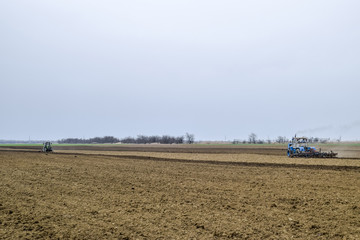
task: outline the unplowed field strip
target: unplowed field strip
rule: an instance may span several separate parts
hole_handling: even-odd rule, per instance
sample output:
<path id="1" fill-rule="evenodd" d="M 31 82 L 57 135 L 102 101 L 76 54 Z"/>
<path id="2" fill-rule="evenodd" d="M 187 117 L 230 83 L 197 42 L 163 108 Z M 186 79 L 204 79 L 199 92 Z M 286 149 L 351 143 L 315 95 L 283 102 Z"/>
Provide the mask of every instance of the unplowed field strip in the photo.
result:
<path id="1" fill-rule="evenodd" d="M 174 153 L 176 154 L 168 153 L 148 153 L 144 152 L 138 153 L 134 152 L 130 153 L 126 152 L 111 153 L 107 152 L 102 153 L 98 152 L 88 152 L 90 151 L 82 152 L 81 151 L 75 152 L 67 152 L 63 151 L 59 154 L 82 154 L 86 155 L 118 157 L 122 158 L 152 161 L 178 162 L 187 163 L 215 164 L 220 165 L 229 165 L 261 167 L 295 168 L 308 169 L 340 170 L 353 170 L 360 171 L 360 160 L 348 159 L 290 159 L 286 157 L 279 160 L 277 156 L 264 156 L 254 157 L 254 155 L 240 154 L 231 155 L 227 154 L 214 155 L 214 154 L 206 155 L 208 154 L 194 154 Z M 226 160 L 230 158 L 232 161 Z"/>
<path id="2" fill-rule="evenodd" d="M 179 153 L 204 154 L 249 154 L 282 156 L 286 155 L 286 146 L 273 144 L 269 146 L 253 145 L 248 146 L 244 145 L 218 145 L 214 146 L 208 145 L 148 145 L 141 144 L 123 145 L 104 145 L 101 144 L 97 145 L 57 145 L 53 147 L 57 151 L 67 150 L 78 151 L 125 152 L 138 152 Z M 327 145 L 323 146 L 317 146 L 317 149 L 321 149 L 324 151 L 328 151 L 332 150 L 339 153 L 338 157 L 356 158 L 360 158 L 360 147 L 354 146 L 336 146 Z M 13 149 L 17 149 L 38 150 L 42 148 L 39 146 L 0 146 L 0 149 L 4 148 Z"/>
<path id="3" fill-rule="evenodd" d="M 153 157 L 135 156 L 121 156 L 121 158 L 130 159 L 147 160 L 160 161 L 169 162 L 192 163 L 208 164 L 225 165 L 241 166 L 254 167 L 261 167 L 290 168 L 309 169 L 322 170 L 320 169 L 327 170 L 353 170 L 360 171 L 360 166 L 346 166 L 324 165 L 317 165 L 295 164 L 287 164 L 271 163 L 249 162 L 234 162 L 220 161 L 198 160 L 175 159 L 157 158 Z"/>
<path id="4" fill-rule="evenodd" d="M 114 157 L 126 159 L 132 159 L 152 161 L 165 161 L 172 162 L 195 163 L 209 164 L 228 165 L 263 167 L 291 168 L 308 169 L 340 170 L 351 170 L 360 171 L 360 159 L 352 158 L 320 159 L 306 159 L 298 158 L 290 159 L 286 157 L 272 156 L 261 156 L 255 157 L 251 154 L 200 154 L 178 153 L 130 152 L 117 152 L 111 151 L 107 152 L 97 151 L 84 151 L 80 150 L 76 151 L 67 150 L 63 150 L 55 153 L 47 153 L 50 154 L 79 155 L 89 155 L 103 157 Z M 36 151 L 26 150 L 16 150 L 16 152 L 22 152 L 37 153 Z M 15 151 L 13 150 L 0 150 L 1 151 Z"/>

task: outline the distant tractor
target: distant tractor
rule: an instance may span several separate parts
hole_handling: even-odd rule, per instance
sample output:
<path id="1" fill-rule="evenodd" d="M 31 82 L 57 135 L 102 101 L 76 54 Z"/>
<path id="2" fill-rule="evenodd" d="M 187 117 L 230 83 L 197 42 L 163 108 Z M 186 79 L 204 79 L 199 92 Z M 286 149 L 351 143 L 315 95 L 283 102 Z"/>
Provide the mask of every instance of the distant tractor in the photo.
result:
<path id="1" fill-rule="evenodd" d="M 318 152 L 315 147 L 309 147 L 308 144 L 308 139 L 305 137 L 297 137 L 295 136 L 292 140 L 292 141 L 288 143 L 288 148 L 287 153 L 288 157 L 293 157 L 314 158 L 333 158 L 337 156 L 337 153 L 331 152 L 333 151 L 327 152 L 321 152 L 321 148 Z"/>
<path id="2" fill-rule="evenodd" d="M 42 151 L 45 152 L 53 152 L 52 147 L 52 143 L 50 142 L 46 142 L 42 144 L 44 145 L 43 146 Z"/>

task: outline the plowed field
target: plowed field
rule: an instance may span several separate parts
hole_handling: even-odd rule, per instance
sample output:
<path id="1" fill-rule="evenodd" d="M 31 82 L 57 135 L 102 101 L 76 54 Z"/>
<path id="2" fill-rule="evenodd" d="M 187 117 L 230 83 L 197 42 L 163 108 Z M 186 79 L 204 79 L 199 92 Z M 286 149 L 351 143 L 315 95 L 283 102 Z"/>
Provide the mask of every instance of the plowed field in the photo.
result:
<path id="1" fill-rule="evenodd" d="M 260 153 L 217 150 L 183 151 L 170 151 L 164 146 L 163 150 L 150 151 L 131 149 L 124 152 L 105 149 L 62 149 L 53 154 L 46 154 L 28 151 L 0 151 L 0 239 L 32 239 L 36 238 L 57 239 L 270 239 L 360 239 L 360 165 L 358 159 L 289 159 L 278 154 L 268 154 L 279 150 L 264 150 Z"/>

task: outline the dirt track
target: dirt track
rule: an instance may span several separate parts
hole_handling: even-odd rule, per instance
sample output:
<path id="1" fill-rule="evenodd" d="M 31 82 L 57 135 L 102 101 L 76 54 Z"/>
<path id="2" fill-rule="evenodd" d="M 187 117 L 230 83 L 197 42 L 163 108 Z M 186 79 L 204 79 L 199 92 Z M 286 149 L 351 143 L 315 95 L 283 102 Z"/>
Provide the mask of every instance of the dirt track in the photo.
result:
<path id="1" fill-rule="evenodd" d="M 360 170 L 355 166 L 349 168 L 339 165 L 334 170 L 323 166 L 299 168 L 292 165 L 283 166 L 276 163 L 256 162 L 256 159 L 273 158 L 275 162 L 278 157 L 252 154 L 242 154 L 243 161 L 225 161 L 187 159 L 183 156 L 173 159 L 146 156 L 144 151 L 137 156 L 107 156 L 69 153 L 63 154 L 46 154 L 31 152 L 0 151 L 1 176 L 0 191 L 0 238 L 16 239 L 21 238 L 70 238 L 93 239 L 105 238 L 124 239 L 247 239 L 291 239 L 360 239 Z"/>

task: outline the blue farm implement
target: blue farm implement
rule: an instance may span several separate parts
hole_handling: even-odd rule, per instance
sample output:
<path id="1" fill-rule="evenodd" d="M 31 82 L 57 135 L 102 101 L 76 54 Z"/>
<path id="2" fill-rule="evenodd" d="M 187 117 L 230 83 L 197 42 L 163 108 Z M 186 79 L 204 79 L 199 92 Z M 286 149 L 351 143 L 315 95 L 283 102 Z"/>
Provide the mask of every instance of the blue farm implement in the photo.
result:
<path id="1" fill-rule="evenodd" d="M 333 151 L 327 152 L 321 152 L 321 148 L 318 152 L 315 147 L 309 147 L 308 144 L 308 139 L 305 137 L 297 137 L 295 136 L 292 140 L 290 143 L 289 141 L 287 153 L 288 157 L 292 157 L 313 158 L 333 158 L 337 156 L 337 153 L 331 152 Z"/>

